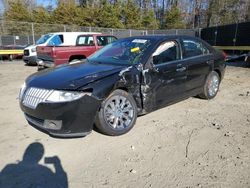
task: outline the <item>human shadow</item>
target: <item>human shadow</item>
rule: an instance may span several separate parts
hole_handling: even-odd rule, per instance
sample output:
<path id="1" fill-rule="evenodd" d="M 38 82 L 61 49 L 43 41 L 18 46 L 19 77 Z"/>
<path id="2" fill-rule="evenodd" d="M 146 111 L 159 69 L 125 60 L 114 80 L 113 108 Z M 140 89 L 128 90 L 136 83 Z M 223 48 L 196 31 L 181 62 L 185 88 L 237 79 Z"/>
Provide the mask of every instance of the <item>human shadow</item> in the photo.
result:
<path id="1" fill-rule="evenodd" d="M 37 163 L 43 158 L 44 152 L 44 148 L 42 144 L 38 142 L 34 142 L 29 145 L 25 151 L 23 156 L 23 160 L 15 164 L 9 164 L 4 167 L 0 173 L 0 187 L 7 188 L 67 188 L 68 186 L 67 174 L 63 169 L 60 160 L 57 156 L 51 157 L 45 157 L 45 164 L 54 164 L 55 173 L 47 167 Z"/>

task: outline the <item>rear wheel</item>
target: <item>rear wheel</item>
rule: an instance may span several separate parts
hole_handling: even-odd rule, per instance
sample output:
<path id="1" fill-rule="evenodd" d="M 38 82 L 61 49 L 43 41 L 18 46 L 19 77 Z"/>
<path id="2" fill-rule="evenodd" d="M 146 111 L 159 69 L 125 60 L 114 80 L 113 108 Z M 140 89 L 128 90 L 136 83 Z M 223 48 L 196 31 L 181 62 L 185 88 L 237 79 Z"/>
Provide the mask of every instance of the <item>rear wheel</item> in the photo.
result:
<path id="1" fill-rule="evenodd" d="M 217 94 L 219 89 L 220 82 L 220 78 L 217 72 L 213 71 L 212 72 L 211 71 L 207 77 L 206 81 L 203 88 L 203 92 L 200 94 L 199 95 L 201 98 L 206 99 L 210 99 L 214 98 Z"/>
<path id="2" fill-rule="evenodd" d="M 13 61 L 13 59 L 14 59 L 12 54 L 10 54 L 9 56 L 8 54 L 8 59 L 9 61 Z"/>
<path id="3" fill-rule="evenodd" d="M 246 67 L 250 67 L 250 52 L 245 61 L 246 63 Z"/>
<path id="4" fill-rule="evenodd" d="M 133 127 L 136 121 L 137 117 L 137 107 L 135 102 L 133 98 L 130 94 L 125 91 L 118 89 L 111 93 L 103 102 L 101 108 L 98 113 L 97 115 L 96 126 L 102 133 L 109 135 L 116 136 L 124 134 L 130 131 Z"/>

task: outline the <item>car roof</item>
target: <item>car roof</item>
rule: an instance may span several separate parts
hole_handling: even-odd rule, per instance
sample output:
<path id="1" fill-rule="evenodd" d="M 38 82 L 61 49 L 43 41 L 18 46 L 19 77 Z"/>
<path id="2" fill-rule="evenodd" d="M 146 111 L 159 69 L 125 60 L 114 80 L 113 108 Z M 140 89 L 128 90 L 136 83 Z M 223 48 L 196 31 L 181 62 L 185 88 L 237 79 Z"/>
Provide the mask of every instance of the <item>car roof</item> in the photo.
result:
<path id="1" fill-rule="evenodd" d="M 182 38 L 191 39 L 199 39 L 196 37 L 184 35 L 147 35 L 145 36 L 137 36 L 129 37 L 127 38 L 135 39 L 139 38 L 140 39 L 155 39 L 161 41 L 167 40 L 170 39 L 170 40 L 173 39 L 178 39 Z"/>
<path id="2" fill-rule="evenodd" d="M 70 34 L 74 35 L 87 34 L 102 34 L 99 32 L 55 32 L 53 33 L 47 33 L 50 34 L 55 34 L 59 35 L 60 34 L 69 34 L 72 35 Z"/>

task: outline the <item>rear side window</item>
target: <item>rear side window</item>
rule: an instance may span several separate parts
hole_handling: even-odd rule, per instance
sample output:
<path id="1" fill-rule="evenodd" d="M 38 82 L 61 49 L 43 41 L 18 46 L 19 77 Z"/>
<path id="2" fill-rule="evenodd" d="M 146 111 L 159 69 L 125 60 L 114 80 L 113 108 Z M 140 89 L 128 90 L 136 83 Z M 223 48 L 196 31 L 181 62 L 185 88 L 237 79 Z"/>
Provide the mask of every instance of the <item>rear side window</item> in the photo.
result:
<path id="1" fill-rule="evenodd" d="M 77 38 L 76 45 L 79 46 L 94 46 L 94 40 L 93 36 L 80 36 Z"/>
<path id="2" fill-rule="evenodd" d="M 52 37 L 53 34 L 46 34 L 48 35 L 44 35 L 35 43 L 38 44 L 45 44 L 43 43 L 47 42 L 47 40 L 51 37 Z"/>
<path id="3" fill-rule="evenodd" d="M 161 64 L 173 61 L 178 60 L 180 59 L 180 55 L 178 45 L 175 41 L 167 41 L 169 42 L 165 42 L 159 46 L 155 52 L 154 52 L 152 56 L 153 56 L 153 62 L 155 65 L 160 64 Z"/>
<path id="4" fill-rule="evenodd" d="M 205 54 L 209 54 L 210 53 L 206 46 L 202 43 L 198 41 L 191 40 L 187 39 L 189 40 L 183 40 L 183 58 L 186 58 L 193 57 Z"/>
<path id="5" fill-rule="evenodd" d="M 62 44 L 64 40 L 63 39 L 63 35 L 55 35 L 48 43 L 49 46 L 58 46 Z"/>
<path id="6" fill-rule="evenodd" d="M 97 36 L 97 42 L 98 46 L 104 46 L 113 42 L 117 40 L 115 37 L 111 36 Z"/>

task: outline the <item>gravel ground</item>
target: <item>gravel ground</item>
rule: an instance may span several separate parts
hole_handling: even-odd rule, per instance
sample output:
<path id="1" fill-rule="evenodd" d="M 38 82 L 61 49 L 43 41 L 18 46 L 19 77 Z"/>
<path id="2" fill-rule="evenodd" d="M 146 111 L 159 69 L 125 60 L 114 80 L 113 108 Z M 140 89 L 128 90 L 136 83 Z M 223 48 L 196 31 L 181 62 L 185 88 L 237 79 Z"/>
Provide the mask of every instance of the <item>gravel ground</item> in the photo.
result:
<path id="1" fill-rule="evenodd" d="M 74 139 L 57 139 L 40 132 L 28 125 L 19 107 L 17 98 L 20 86 L 28 75 L 36 71 L 36 67 L 24 66 L 22 62 L 0 63 L 0 157 L 0 187 L 70 187 L 74 188 L 87 187 L 183 187 L 250 187 L 250 79 L 250 69 L 239 66 L 228 66 L 219 93 L 215 99 L 208 101 L 197 98 L 190 98 L 186 100 L 138 118 L 136 125 L 128 134 L 117 137 L 111 137 L 103 135 L 94 131 L 86 137 Z"/>

